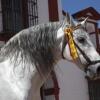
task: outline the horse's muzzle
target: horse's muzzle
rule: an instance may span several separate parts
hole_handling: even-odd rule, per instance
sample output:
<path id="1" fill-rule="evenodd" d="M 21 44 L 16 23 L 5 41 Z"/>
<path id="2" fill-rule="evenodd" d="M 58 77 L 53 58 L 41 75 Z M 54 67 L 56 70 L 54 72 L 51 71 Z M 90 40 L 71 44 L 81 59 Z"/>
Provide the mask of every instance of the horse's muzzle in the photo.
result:
<path id="1" fill-rule="evenodd" d="M 87 77 L 92 80 L 100 79 L 100 63 L 99 63 L 92 65 L 88 66 L 88 68 L 86 72 L 86 77 Z"/>

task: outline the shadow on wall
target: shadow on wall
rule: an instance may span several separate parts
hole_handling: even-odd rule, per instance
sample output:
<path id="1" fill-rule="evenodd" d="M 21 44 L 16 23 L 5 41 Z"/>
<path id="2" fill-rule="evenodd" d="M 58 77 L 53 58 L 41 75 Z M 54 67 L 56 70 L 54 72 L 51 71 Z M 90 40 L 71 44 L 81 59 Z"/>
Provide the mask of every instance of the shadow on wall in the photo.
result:
<path id="1" fill-rule="evenodd" d="M 55 69 L 57 76 L 60 89 L 60 93 L 59 96 L 60 100 L 66 100 L 67 97 L 68 99 L 69 100 L 89 100 L 88 91 L 88 87 L 87 82 L 85 78 L 85 73 L 78 68 L 77 67 L 77 66 L 67 61 L 61 60 L 63 61 L 60 61 Z"/>

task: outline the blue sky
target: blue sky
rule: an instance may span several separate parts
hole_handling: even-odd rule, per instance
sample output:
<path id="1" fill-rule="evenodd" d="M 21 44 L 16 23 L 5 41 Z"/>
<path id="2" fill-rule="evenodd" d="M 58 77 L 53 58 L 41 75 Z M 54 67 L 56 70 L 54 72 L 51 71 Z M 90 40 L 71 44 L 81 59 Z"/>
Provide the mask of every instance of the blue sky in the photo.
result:
<path id="1" fill-rule="evenodd" d="M 89 7 L 94 7 L 100 14 L 100 0 L 61 0 L 62 2 L 62 6 L 64 11 L 69 12 L 71 14 L 73 14 L 81 10 Z M 100 26 L 100 20 L 99 22 L 99 28 Z"/>
<path id="2" fill-rule="evenodd" d="M 62 6 L 64 10 L 70 12 L 68 13 L 72 14 L 76 12 L 78 12 L 78 11 L 91 6 L 94 7 L 100 14 L 100 0 L 61 0 L 62 2 Z"/>

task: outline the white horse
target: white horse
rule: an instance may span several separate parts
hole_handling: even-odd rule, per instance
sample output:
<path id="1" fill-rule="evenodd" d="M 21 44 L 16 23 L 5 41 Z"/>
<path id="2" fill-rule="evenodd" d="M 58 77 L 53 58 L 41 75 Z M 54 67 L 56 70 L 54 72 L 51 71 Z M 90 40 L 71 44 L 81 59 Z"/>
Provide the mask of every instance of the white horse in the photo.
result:
<path id="1" fill-rule="evenodd" d="M 98 77 L 99 76 L 100 66 L 100 57 L 98 53 L 96 51 L 89 38 L 88 34 L 85 30 L 85 24 L 86 20 L 80 23 L 76 23 L 74 21 L 73 22 L 68 14 L 63 22 L 56 22 L 38 25 L 30 28 L 26 29 L 23 30 L 13 37 L 1 48 L 0 55 L 0 100 L 41 100 L 40 95 L 40 88 L 46 80 L 50 74 L 50 73 L 54 68 L 55 64 L 61 59 L 63 58 L 73 62 L 80 65 L 79 69 L 80 68 L 85 71 L 90 78 Z M 67 28 L 68 29 L 70 30 L 68 32 Z"/>

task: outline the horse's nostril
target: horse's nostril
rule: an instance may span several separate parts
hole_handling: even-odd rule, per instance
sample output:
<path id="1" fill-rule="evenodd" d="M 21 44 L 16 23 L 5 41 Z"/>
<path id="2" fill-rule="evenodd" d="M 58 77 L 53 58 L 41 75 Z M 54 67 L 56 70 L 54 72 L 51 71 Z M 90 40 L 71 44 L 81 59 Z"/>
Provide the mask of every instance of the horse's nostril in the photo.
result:
<path id="1" fill-rule="evenodd" d="M 100 75 L 100 65 L 97 69 L 97 74 Z"/>

